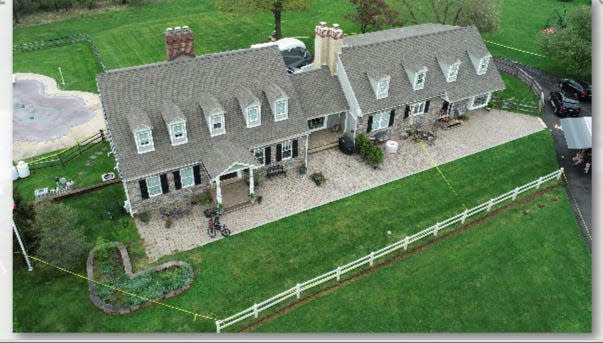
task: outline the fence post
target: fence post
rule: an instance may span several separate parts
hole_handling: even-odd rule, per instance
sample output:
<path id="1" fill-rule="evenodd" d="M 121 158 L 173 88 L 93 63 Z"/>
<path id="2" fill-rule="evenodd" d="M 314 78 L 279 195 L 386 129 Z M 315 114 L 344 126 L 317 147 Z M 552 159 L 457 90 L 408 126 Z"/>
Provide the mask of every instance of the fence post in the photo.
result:
<path id="1" fill-rule="evenodd" d="M 434 232 L 434 236 L 437 236 L 437 234 L 439 230 L 440 223 L 438 221 L 435 226 Z"/>
<path id="2" fill-rule="evenodd" d="M 341 272 L 341 268 L 339 267 L 337 267 L 336 272 L 336 280 L 339 281 L 340 281 Z"/>
<path id="3" fill-rule="evenodd" d="M 76 142 L 78 150 L 78 154 L 80 155 L 82 154 L 81 147 L 80 143 L 78 142 Z"/>
<path id="4" fill-rule="evenodd" d="M 301 292 L 301 288 L 299 283 L 297 283 L 296 286 L 296 298 L 299 299 L 300 297 Z"/>
<path id="5" fill-rule="evenodd" d="M 371 252 L 370 255 L 370 266 L 373 266 L 374 260 L 374 252 Z"/>
<path id="6" fill-rule="evenodd" d="M 64 162 L 61 156 L 62 155 L 58 155 L 58 157 L 62 167 L 64 167 Z"/>
<path id="7" fill-rule="evenodd" d="M 258 318 L 258 312 L 257 303 L 254 303 L 253 307 L 254 317 L 257 318 Z"/>
<path id="8" fill-rule="evenodd" d="M 543 180 L 542 176 L 540 177 L 539 178 L 537 182 L 536 189 L 540 189 L 538 188 L 540 187 L 542 183 L 542 178 Z"/>
<path id="9" fill-rule="evenodd" d="M 404 250 L 408 250 L 407 249 L 409 242 L 409 238 L 407 235 L 404 240 Z"/>
<path id="10" fill-rule="evenodd" d="M 562 167 L 561 167 L 558 172 L 558 174 L 556 178 L 558 180 L 560 180 L 561 177 L 564 172 L 564 168 Z"/>
<path id="11" fill-rule="evenodd" d="M 462 218 L 461 223 L 464 224 L 468 215 L 468 210 L 466 209 L 463 213 L 463 214 Z"/>
<path id="12" fill-rule="evenodd" d="M 516 187 L 513 194 L 512 200 L 514 201 L 516 198 L 519 192 L 519 187 Z"/>
<path id="13" fill-rule="evenodd" d="M 103 142 L 105 141 L 105 137 L 103 129 L 100 129 L 100 133 L 101 139 Z"/>
<path id="14" fill-rule="evenodd" d="M 487 212 L 488 212 L 490 211 L 493 204 L 493 199 L 489 199 L 491 200 L 488 202 Z"/>
<path id="15" fill-rule="evenodd" d="M 220 320 L 216 320 L 215 323 L 216 327 L 216 331 L 217 333 L 221 333 L 221 322 Z"/>

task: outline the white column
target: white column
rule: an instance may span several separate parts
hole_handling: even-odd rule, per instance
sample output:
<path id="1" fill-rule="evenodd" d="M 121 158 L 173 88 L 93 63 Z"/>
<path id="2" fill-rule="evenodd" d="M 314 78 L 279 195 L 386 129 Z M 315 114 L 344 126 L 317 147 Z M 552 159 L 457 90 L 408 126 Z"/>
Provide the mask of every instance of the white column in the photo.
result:
<path id="1" fill-rule="evenodd" d="M 306 135 L 305 144 L 305 152 L 304 167 L 308 168 L 307 167 L 307 157 L 309 136 L 309 135 L 310 134 Z"/>
<path id="2" fill-rule="evenodd" d="M 218 204 L 218 205 L 222 203 L 222 196 L 221 192 L 220 181 L 219 176 L 216 180 L 216 200 Z"/>
<path id="3" fill-rule="evenodd" d="M 253 170 L 250 166 L 249 168 L 249 194 L 254 193 L 254 181 Z"/>

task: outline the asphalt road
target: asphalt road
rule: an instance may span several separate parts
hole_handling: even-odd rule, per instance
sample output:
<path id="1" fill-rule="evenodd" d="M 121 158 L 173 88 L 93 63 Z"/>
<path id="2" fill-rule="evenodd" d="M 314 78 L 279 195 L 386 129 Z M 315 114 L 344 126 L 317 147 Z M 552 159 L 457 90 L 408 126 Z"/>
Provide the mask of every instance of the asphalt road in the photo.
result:
<path id="1" fill-rule="evenodd" d="M 564 168 L 567 181 L 566 186 L 577 222 L 581 229 L 583 236 L 588 247 L 592 252 L 592 171 L 586 174 L 583 167 L 574 166 L 572 158 L 579 150 L 568 149 L 563 132 L 560 128 L 560 118 L 555 115 L 548 99 L 549 94 L 551 90 L 558 90 L 558 83 L 559 79 L 540 70 L 526 65 L 523 65 L 524 70 L 538 81 L 543 88 L 545 99 L 545 113 L 543 119 L 549 129 L 552 133 L 553 140 L 555 147 L 559 166 Z M 592 116 L 590 101 L 581 101 L 581 116 Z"/>

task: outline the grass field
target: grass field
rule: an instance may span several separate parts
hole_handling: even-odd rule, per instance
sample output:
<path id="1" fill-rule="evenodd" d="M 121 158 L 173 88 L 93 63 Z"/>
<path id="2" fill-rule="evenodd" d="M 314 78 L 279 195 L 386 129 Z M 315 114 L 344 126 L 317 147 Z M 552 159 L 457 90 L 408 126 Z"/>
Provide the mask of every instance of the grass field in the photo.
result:
<path id="1" fill-rule="evenodd" d="M 344 287 L 306 304 L 258 328 L 255 332 L 473 332 L 527 333 L 564 332 L 591 333 L 591 260 L 573 216 L 567 209 L 570 205 L 565 190 L 561 188 L 537 198 L 532 202 L 506 210 L 502 214 L 433 247 L 387 266 Z"/>
<path id="2" fill-rule="evenodd" d="M 15 43 L 49 39 L 87 32 L 93 39 L 102 55 L 108 69 L 122 68 L 165 60 L 165 49 L 162 34 L 166 27 L 188 25 L 195 34 L 196 55 L 249 47 L 251 44 L 265 42 L 273 27 L 273 19 L 269 13 L 252 13 L 241 15 L 223 13 L 214 9 L 214 1 L 175 0 L 171 1 L 148 1 L 140 5 L 122 10 L 79 17 L 74 17 L 61 21 L 33 26 L 15 26 L 13 34 Z M 82 43 L 75 45 L 34 52 L 14 53 L 14 71 L 39 73 L 54 77 L 59 83 L 58 65 L 66 72 L 66 89 L 96 91 L 95 76 L 100 70 L 89 48 Z M 571 2 L 533 0 L 512 1 L 499 1 L 501 16 L 501 31 L 495 34 L 484 34 L 484 38 L 493 42 L 537 53 L 537 36 L 554 9 L 569 8 L 590 3 L 586 0 L 578 0 Z M 283 12 L 283 35 L 300 38 L 312 52 L 313 48 L 313 28 L 321 20 L 339 23 L 347 34 L 357 34 L 359 26 L 343 17 L 353 9 L 348 0 L 319 1 L 311 0 L 308 12 Z M 492 44 L 487 44 L 493 55 L 505 57 L 533 65 L 554 73 L 559 73 L 551 64 L 549 59 L 532 55 Z M 400 3 L 392 2 L 392 6 L 399 9 L 402 17 L 408 21 L 408 15 Z M 417 4 L 428 4 L 416 0 Z"/>
<path id="3" fill-rule="evenodd" d="M 512 98 L 526 100 L 524 101 L 535 103 L 538 101 L 538 97 L 534 93 L 527 85 L 517 78 L 509 74 L 502 72 L 501 75 L 506 87 L 503 91 L 498 92 L 497 94 L 505 99 L 509 99 Z"/>
<path id="4" fill-rule="evenodd" d="M 195 284 L 186 293 L 165 302 L 173 306 L 222 319 L 297 283 L 308 279 L 422 229 L 461 210 L 461 203 L 472 206 L 558 168 L 549 131 L 543 131 L 498 147 L 444 165 L 440 168 L 460 196 L 455 196 L 439 173 L 432 169 L 361 193 L 198 248 L 161 259 L 158 263 L 173 259 L 180 259 L 191 263 L 195 270 Z M 105 315 L 95 308 L 88 299 L 86 282 L 58 271 L 51 280 L 43 274 L 27 272 L 23 266 L 16 264 L 14 278 L 14 316 L 20 330 L 27 332 L 214 332 L 214 320 L 206 320 L 156 305 L 131 315 L 117 317 Z M 85 226 L 90 245 L 99 237 L 122 240 L 132 251 L 139 266 L 145 266 L 142 243 L 128 216 L 109 221 L 103 210 L 105 203 L 124 200 L 120 185 L 116 185 L 66 201 L 68 205 L 78 208 L 81 224 Z M 571 241 L 563 246 L 567 249 L 584 249 L 583 242 Z M 559 330 L 575 331 L 568 320 Z M 556 263 L 572 265 L 574 261 L 559 259 Z M 561 301 L 557 305 L 561 308 L 572 305 Z M 522 270 L 517 270 L 524 278 L 531 277 Z M 562 300 L 569 293 L 560 288 Z M 488 294 L 478 292 L 476 301 Z M 28 315 L 32 308 L 36 309 L 37 316 Z M 569 206 L 558 211 L 571 213 Z M 78 272 L 84 273 L 83 264 Z"/>

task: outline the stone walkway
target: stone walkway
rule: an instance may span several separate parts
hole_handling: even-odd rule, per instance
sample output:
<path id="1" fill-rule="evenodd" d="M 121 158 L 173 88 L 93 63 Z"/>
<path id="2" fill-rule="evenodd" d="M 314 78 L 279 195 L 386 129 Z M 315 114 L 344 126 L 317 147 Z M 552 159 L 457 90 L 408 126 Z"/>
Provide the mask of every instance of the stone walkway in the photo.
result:
<path id="1" fill-rule="evenodd" d="M 328 149 L 308 156 L 308 176 L 315 171 L 321 171 L 329 180 L 319 188 L 308 178 L 303 179 L 291 172 L 287 177 L 264 180 L 257 193 L 263 197 L 262 203 L 224 214 L 221 218 L 221 222 L 230 228 L 233 235 L 294 214 L 309 209 L 313 208 L 433 167 L 433 163 L 440 165 L 534 133 L 547 128 L 540 118 L 504 111 L 493 110 L 474 112 L 469 120 L 459 127 L 448 130 L 439 130 L 434 146 L 420 145 L 408 140 L 398 140 L 399 144 L 397 154 L 386 154 L 382 169 L 374 169 L 366 163 L 361 161 L 357 155 L 345 155 L 337 149 Z M 163 256 L 201 246 L 223 238 L 219 233 L 213 240 L 207 233 L 207 219 L 203 216 L 201 206 L 194 206 L 192 214 L 174 221 L 170 228 L 165 228 L 164 222 L 155 211 L 149 222 L 145 224 L 136 219 L 138 230 L 145 243 L 147 255 L 152 262 Z M 424 149 L 428 150 L 429 158 Z"/>

